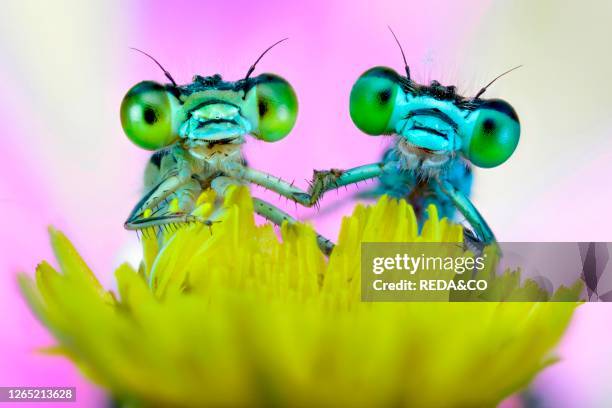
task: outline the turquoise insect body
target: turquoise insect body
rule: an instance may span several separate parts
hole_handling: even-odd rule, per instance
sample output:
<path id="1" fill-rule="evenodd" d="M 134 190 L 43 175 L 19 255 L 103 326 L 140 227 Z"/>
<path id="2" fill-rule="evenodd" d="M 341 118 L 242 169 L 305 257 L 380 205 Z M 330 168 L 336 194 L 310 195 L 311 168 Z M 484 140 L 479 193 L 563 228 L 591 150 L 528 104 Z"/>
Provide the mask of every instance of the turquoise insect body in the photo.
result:
<path id="1" fill-rule="evenodd" d="M 297 99 L 292 87 L 286 80 L 272 73 L 250 77 L 257 61 L 249 70 L 245 78 L 234 82 L 223 81 L 220 75 L 203 77 L 196 75 L 191 83 L 179 86 L 156 60 L 172 84 L 163 85 L 150 81 L 141 82 L 129 90 L 121 104 L 121 121 L 125 133 L 137 146 L 154 151 L 145 171 L 145 194 L 134 208 L 125 223 L 127 229 L 135 230 L 183 223 L 198 222 L 210 225 L 219 218 L 222 208 L 215 211 L 207 220 L 192 214 L 198 195 L 207 188 L 213 189 L 222 197 L 228 186 L 255 183 L 306 206 L 311 206 L 314 202 L 308 194 L 281 179 L 248 167 L 243 159 L 241 148 L 249 134 L 266 142 L 275 142 L 287 136 L 295 123 L 298 108 Z M 270 203 L 254 197 L 254 211 L 280 226 L 284 221 L 295 222 L 293 218 Z M 319 244 L 326 251 L 331 250 L 332 244 L 319 235 Z"/>
<path id="2" fill-rule="evenodd" d="M 500 165 L 512 155 L 519 141 L 520 127 L 518 116 L 510 104 L 500 99 L 479 99 L 486 87 L 473 98 L 459 96 L 453 86 L 444 86 L 434 80 L 430 85 L 421 85 L 410 79 L 409 69 L 406 64 L 406 76 L 402 76 L 390 68 L 375 67 L 362 74 L 353 86 L 350 97 L 350 114 L 353 121 L 360 130 L 372 136 L 387 135 L 393 137 L 393 147 L 385 153 L 382 161 L 345 170 L 316 171 L 311 193 L 316 197 L 328 190 L 374 178 L 379 179 L 377 187 L 365 195 L 378 195 L 387 194 L 393 197 L 407 199 L 413 206 L 418 217 L 422 222 L 424 209 L 430 204 L 436 205 L 441 215 L 452 219 L 456 209 L 463 215 L 472 228 L 466 238 L 484 243 L 495 242 L 494 235 L 484 219 L 469 199 L 472 181 L 471 165 L 488 168 Z"/>

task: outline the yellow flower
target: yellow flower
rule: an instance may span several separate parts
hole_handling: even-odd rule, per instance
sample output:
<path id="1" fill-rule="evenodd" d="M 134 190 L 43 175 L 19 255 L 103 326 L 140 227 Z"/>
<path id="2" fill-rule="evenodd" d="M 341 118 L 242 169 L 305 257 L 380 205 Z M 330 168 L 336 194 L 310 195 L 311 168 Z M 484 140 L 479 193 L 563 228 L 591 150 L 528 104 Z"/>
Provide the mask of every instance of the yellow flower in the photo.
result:
<path id="1" fill-rule="evenodd" d="M 527 384 L 543 367 L 555 360 L 549 353 L 567 327 L 576 303 L 365 303 L 360 301 L 360 242 L 462 241 L 462 228 L 438 217 L 433 207 L 420 236 L 411 206 L 384 197 L 373 207 L 356 206 L 353 215 L 344 219 L 337 246 L 328 261 L 319 251 L 313 230 L 305 225 L 283 226 L 281 243 L 271 225 L 255 226 L 252 204 L 246 189 L 235 189 L 226 197 L 224 219 L 210 227 L 195 225 L 167 233 L 160 249 L 154 236 L 144 237 L 144 258 L 139 272 L 124 264 L 116 272 L 118 296 L 104 289 L 63 234 L 51 229 L 51 238 L 61 273 L 45 262 L 38 266 L 35 281 L 24 275 L 20 276 L 22 290 L 39 319 L 52 331 L 59 343 L 58 349 L 76 363 L 85 374 L 124 403 L 136 406 L 184 407 L 222 406 L 301 407 L 485 407 L 494 405 Z M 215 197 L 208 195 L 200 199 L 198 211 L 203 215 L 210 211 Z"/>

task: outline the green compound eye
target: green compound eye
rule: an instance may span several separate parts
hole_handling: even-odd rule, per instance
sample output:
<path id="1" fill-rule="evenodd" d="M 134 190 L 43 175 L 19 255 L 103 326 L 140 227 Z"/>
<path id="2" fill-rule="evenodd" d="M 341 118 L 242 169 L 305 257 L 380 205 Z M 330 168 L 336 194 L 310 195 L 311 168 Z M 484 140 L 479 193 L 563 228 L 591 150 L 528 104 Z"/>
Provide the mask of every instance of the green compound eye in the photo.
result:
<path id="1" fill-rule="evenodd" d="M 391 69 L 386 67 L 376 67 L 367 71 L 361 75 L 352 88 L 350 96 L 350 115 L 355 125 L 362 131 L 370 135 L 379 135 L 393 132 L 393 126 L 389 123 L 395 106 L 396 96 L 400 88 L 396 80 L 399 77 L 397 73 Z"/>
<path id="2" fill-rule="evenodd" d="M 289 134 L 295 123 L 297 117 L 298 107 L 297 97 L 292 87 L 287 81 L 280 77 L 272 74 L 263 74 L 257 77 L 257 85 L 255 86 L 256 96 L 255 100 L 256 102 L 257 127 L 253 133 L 257 138 L 269 142 L 274 142 L 282 139 Z"/>
<path id="3" fill-rule="evenodd" d="M 473 129 L 468 141 L 464 146 L 463 151 L 467 157 L 474 165 L 485 168 L 495 167 L 503 163 L 512 155 L 518 144 L 520 136 L 520 125 L 518 117 L 512 106 L 505 101 L 494 99 L 484 102 L 476 111 L 472 113 Z"/>
<path id="4" fill-rule="evenodd" d="M 120 112 L 122 126 L 125 133 L 132 142 L 141 147 L 148 150 L 157 150 L 173 143 L 177 137 L 172 125 L 172 100 L 173 96 L 168 93 L 162 85 L 151 81 L 143 81 L 131 88 L 122 101 Z"/>

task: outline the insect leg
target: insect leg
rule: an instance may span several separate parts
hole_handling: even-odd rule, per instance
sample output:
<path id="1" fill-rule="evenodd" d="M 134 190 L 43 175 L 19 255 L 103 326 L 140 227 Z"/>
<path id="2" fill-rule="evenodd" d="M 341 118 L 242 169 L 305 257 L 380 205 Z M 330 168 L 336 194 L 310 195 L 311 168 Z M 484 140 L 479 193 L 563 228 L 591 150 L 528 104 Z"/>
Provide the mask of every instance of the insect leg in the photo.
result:
<path id="1" fill-rule="evenodd" d="M 441 191 L 449 197 L 462 215 L 464 216 L 476 234 L 477 238 L 486 244 L 496 243 L 495 236 L 480 213 L 466 195 L 447 181 L 438 181 Z"/>
<path id="2" fill-rule="evenodd" d="M 131 224 L 131 228 L 136 230 L 151 227 L 159 227 L 172 224 L 193 223 L 200 223 L 209 226 L 218 221 L 223 212 L 223 208 L 219 208 L 212 213 L 212 215 L 206 218 L 189 214 L 181 213 L 176 213 L 159 216 L 154 216 L 146 218 L 141 218 L 136 220 Z"/>
<path id="3" fill-rule="evenodd" d="M 158 206 L 171 195 L 192 180 L 188 177 L 182 176 L 177 172 L 173 172 L 163 179 L 144 196 L 135 206 L 124 225 L 126 229 L 130 230 L 142 228 L 142 223 L 138 222 L 152 218 L 145 218 L 144 216 L 147 209 L 153 210 L 154 208 Z"/>
<path id="4" fill-rule="evenodd" d="M 280 226 L 286 221 L 291 224 L 298 222 L 291 216 L 285 212 L 271 204 L 259 198 L 253 198 L 254 209 L 256 213 L 277 225 Z M 333 242 L 321 235 L 317 233 L 317 242 L 322 252 L 329 256 L 334 247 Z"/>
<path id="5" fill-rule="evenodd" d="M 356 167 L 346 170 L 333 169 L 325 171 L 314 171 L 312 184 L 309 190 L 311 202 L 317 202 L 322 195 L 326 192 L 340 187 L 345 186 L 381 176 L 386 163 L 380 162 Z"/>
<path id="6" fill-rule="evenodd" d="M 233 178 L 258 185 L 275 192 L 306 207 L 311 207 L 317 201 L 311 199 L 310 195 L 306 192 L 285 181 L 278 177 L 256 170 L 252 168 L 234 164 L 231 168 L 223 170 Z"/>
<path id="7" fill-rule="evenodd" d="M 223 212 L 221 208 L 215 209 L 211 215 L 205 218 L 197 215 L 193 213 L 197 199 L 202 189 L 199 183 L 195 180 L 191 179 L 171 195 L 172 199 L 169 203 L 162 203 L 157 210 L 146 216 L 139 217 L 133 220 L 130 225 L 134 229 L 139 229 L 151 227 L 162 227 L 168 225 L 190 223 L 196 222 L 211 226 L 213 222 L 217 221 Z"/>

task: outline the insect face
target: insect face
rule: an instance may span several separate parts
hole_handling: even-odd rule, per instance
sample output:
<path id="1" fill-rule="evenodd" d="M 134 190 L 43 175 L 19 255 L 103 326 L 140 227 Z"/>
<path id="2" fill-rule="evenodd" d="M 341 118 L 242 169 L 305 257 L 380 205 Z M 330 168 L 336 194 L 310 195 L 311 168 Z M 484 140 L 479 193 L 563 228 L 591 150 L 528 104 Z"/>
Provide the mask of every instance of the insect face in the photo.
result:
<path id="1" fill-rule="evenodd" d="M 257 138 L 270 143 L 284 138 L 291 130 L 297 117 L 297 98 L 290 84 L 280 77 L 272 74 L 263 74 L 255 77 L 235 82 L 224 82 L 219 75 L 208 77 L 196 76 L 191 84 L 179 87 L 165 86 L 149 81 L 141 82 L 129 90 L 121 105 L 121 119 L 123 128 L 128 138 L 140 147 L 151 150 L 157 150 L 179 142 L 186 149 L 198 156 L 205 159 L 222 149 L 227 153 L 237 152 L 246 134 L 252 134 Z"/>
<path id="2" fill-rule="evenodd" d="M 408 78 L 402 77 L 393 70 L 385 67 L 375 67 L 362 74 L 353 87 L 350 98 L 350 112 L 352 120 L 359 129 L 370 135 L 394 134 L 398 136 L 397 144 L 398 150 L 407 156 L 416 156 L 429 166 L 439 166 L 445 164 L 452 155 L 460 154 L 477 166 L 484 167 L 493 167 L 502 163 L 510 157 L 519 142 L 520 126 L 515 110 L 506 102 L 497 100 L 466 99 L 456 94 L 454 87 L 446 87 L 435 81 L 428 86 L 418 84 Z"/>

